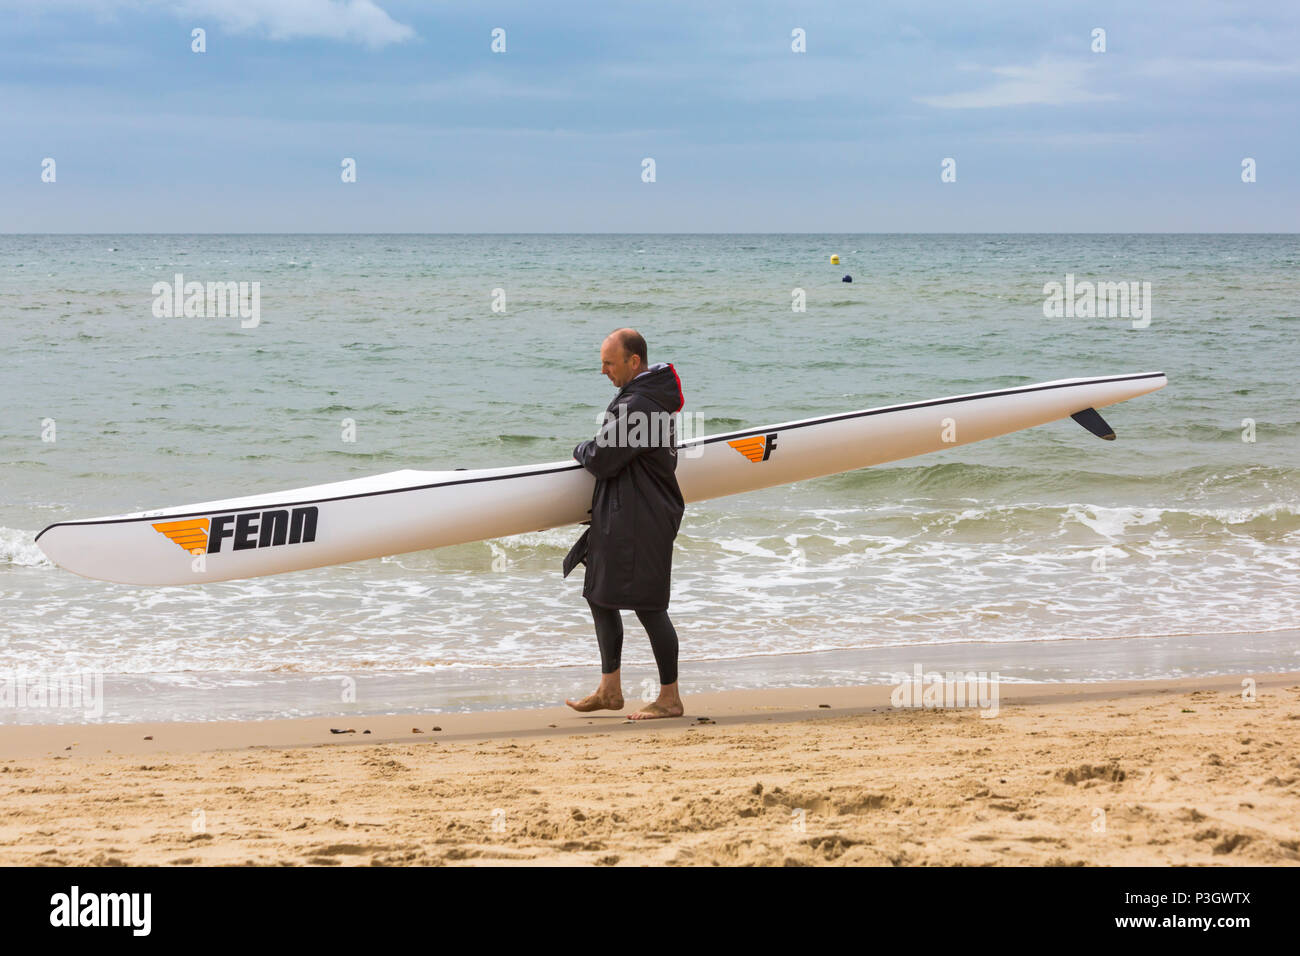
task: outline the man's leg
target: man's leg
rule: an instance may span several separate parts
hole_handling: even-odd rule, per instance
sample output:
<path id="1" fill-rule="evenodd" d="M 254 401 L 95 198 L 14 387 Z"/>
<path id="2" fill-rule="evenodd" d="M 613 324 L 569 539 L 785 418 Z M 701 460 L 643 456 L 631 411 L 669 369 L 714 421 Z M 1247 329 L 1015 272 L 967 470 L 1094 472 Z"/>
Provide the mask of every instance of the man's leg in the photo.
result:
<path id="1" fill-rule="evenodd" d="M 592 614 L 602 661 L 602 678 L 597 691 L 580 701 L 566 700 L 567 705 L 578 711 L 585 712 L 604 709 L 619 710 L 623 708 L 624 701 L 621 689 L 621 653 L 624 633 L 621 615 L 618 609 L 604 607 L 588 601 Z"/>
<path id="2" fill-rule="evenodd" d="M 682 716 L 685 711 L 678 690 L 678 666 L 679 644 L 677 634 L 666 610 L 636 612 L 649 637 L 660 676 L 661 688 L 658 699 L 629 716 L 632 720 Z"/>

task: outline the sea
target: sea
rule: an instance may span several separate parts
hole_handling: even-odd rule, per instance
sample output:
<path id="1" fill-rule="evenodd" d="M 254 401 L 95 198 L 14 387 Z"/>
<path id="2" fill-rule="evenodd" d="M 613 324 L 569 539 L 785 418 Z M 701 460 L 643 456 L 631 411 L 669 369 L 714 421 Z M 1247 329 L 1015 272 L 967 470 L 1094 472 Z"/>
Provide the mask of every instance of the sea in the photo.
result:
<path id="1" fill-rule="evenodd" d="M 696 435 L 1064 378 L 1165 371 L 1167 388 L 1102 411 L 1119 436 L 1105 443 L 1068 420 L 912 460 L 688 506 L 675 547 L 670 612 L 680 635 L 683 696 L 721 689 L 888 683 L 914 671 L 981 671 L 1009 682 L 1145 679 L 1300 670 L 1300 234 L 814 235 L 95 235 L 0 235 L 0 723 L 80 722 L 90 714 L 21 689 L 78 675 L 103 689 L 91 719 L 109 721 L 260 719 L 315 715 L 443 712 L 552 705 L 595 689 L 600 661 L 579 574 L 561 579 L 561 560 L 581 529 L 573 527 L 244 581 L 152 589 L 87 580 L 50 564 L 33 539 L 48 524 L 273 491 L 400 470 L 491 467 L 567 460 L 614 393 L 600 371 L 599 344 L 612 329 L 632 325 L 649 341 L 649 359 L 676 365 Z M 257 314 L 175 314 L 167 290 L 181 281 L 256 287 Z M 624 691 L 635 700 L 658 690 L 648 639 L 627 612 Z M 1073 290 L 1078 308 L 1052 309 L 1052 284 Z M 1080 292 L 1090 283 L 1113 296 L 1090 310 Z"/>

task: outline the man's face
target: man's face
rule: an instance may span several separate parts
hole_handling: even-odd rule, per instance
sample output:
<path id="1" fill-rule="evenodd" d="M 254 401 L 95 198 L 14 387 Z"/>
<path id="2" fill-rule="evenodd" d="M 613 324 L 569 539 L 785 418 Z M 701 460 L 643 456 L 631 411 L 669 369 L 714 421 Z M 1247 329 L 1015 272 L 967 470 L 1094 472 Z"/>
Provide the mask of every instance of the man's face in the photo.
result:
<path id="1" fill-rule="evenodd" d="M 640 358 L 626 351 L 618 340 L 606 339 L 602 344 L 601 353 L 602 372 L 616 388 L 621 388 L 633 379 L 635 375 L 644 370 L 641 366 Z"/>

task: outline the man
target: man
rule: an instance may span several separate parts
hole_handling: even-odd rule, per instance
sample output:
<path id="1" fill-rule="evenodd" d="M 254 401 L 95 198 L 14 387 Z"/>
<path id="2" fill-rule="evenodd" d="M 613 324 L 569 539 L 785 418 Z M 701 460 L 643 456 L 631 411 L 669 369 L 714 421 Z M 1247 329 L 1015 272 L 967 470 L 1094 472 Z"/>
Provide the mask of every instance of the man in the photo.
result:
<path id="1" fill-rule="evenodd" d="M 647 364 L 646 342 L 634 329 L 624 328 L 611 333 L 601 345 L 602 371 L 619 390 L 606 411 L 606 423 L 596 438 L 578 444 L 572 456 L 596 477 L 589 526 L 564 561 L 565 577 L 580 560 L 586 564 L 583 594 L 591 608 L 602 661 L 602 677 L 597 691 L 580 701 L 565 702 L 579 712 L 624 708 L 620 672 L 623 627 L 620 609 L 633 609 L 649 636 L 659 673 L 661 687 L 658 699 L 628 717 L 639 720 L 682 716 L 684 711 L 678 688 L 678 638 L 668 614 L 672 549 L 685 505 L 674 473 L 677 464 L 674 415 L 685 405 L 679 378 L 670 363 Z"/>

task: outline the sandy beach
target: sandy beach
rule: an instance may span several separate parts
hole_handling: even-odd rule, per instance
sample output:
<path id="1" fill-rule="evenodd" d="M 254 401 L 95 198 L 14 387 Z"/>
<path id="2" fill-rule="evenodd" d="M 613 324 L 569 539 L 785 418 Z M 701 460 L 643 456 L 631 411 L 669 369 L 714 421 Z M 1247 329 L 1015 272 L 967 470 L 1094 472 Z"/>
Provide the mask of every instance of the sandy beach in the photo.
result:
<path id="1" fill-rule="evenodd" d="M 686 718 L 642 724 L 556 708 L 453 714 L 269 721 L 0 727 L 0 864 L 618 865 L 1178 865 L 1297 865 L 1300 851 L 1300 673 L 1256 675 L 1253 701 L 1243 696 L 1242 677 L 1078 684 L 1002 685 L 996 717 L 971 709 L 892 707 L 889 686 L 739 691 L 688 696 Z"/>

